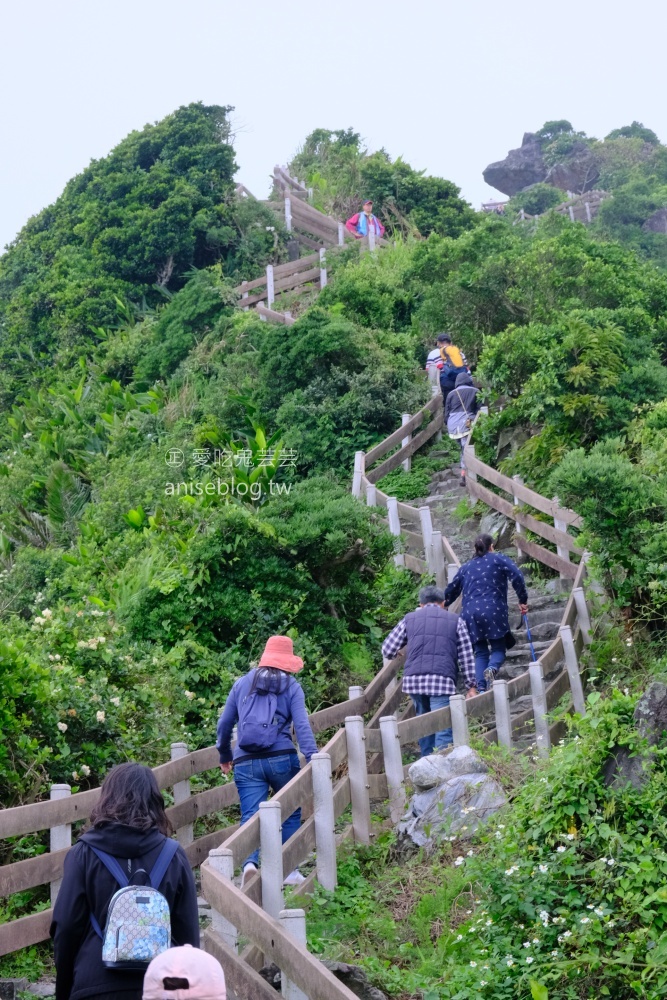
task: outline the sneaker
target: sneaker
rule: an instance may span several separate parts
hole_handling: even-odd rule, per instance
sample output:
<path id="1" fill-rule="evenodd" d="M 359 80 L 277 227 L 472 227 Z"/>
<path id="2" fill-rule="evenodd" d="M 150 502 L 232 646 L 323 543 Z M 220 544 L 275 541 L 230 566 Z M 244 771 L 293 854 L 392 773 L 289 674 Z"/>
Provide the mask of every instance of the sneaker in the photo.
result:
<path id="1" fill-rule="evenodd" d="M 285 878 L 283 884 L 289 886 L 296 886 L 300 885 L 306 881 L 306 877 L 297 869 L 295 869 Z"/>
<path id="2" fill-rule="evenodd" d="M 243 889 L 246 884 L 251 880 L 253 876 L 257 874 L 258 870 L 257 866 L 253 863 L 249 863 L 244 866 L 243 871 L 241 882 L 241 888 Z"/>
<path id="3" fill-rule="evenodd" d="M 487 667 L 484 672 L 484 678 L 486 686 L 487 691 L 492 689 L 493 682 L 495 678 L 495 672 L 491 667 Z"/>
<path id="4" fill-rule="evenodd" d="M 466 488 L 466 480 L 465 476 L 462 475 L 460 479 L 460 487 L 465 488 Z"/>

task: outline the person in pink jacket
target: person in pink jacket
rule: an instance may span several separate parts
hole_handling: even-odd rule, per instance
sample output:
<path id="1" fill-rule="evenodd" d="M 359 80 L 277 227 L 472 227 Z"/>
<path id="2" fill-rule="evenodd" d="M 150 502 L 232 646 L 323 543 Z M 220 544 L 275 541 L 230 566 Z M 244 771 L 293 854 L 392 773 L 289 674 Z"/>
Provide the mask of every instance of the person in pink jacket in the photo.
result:
<path id="1" fill-rule="evenodd" d="M 384 236 L 385 228 L 373 213 L 373 203 L 371 199 L 364 202 L 362 211 L 349 218 L 345 224 L 348 231 L 352 233 L 355 237 L 360 239 L 368 235 L 369 226 L 373 231 L 377 238 Z"/>

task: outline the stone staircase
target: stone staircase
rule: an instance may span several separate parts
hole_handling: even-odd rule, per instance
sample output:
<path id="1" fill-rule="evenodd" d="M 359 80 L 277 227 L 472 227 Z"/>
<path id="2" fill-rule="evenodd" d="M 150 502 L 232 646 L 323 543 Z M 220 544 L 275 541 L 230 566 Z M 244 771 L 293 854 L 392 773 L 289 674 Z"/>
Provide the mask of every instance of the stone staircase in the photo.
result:
<path id="1" fill-rule="evenodd" d="M 502 516 L 485 510 L 482 516 L 475 514 L 467 518 L 462 518 L 462 508 L 469 507 L 468 494 L 460 485 L 460 473 L 457 465 L 447 465 L 433 476 L 428 496 L 410 502 L 415 508 L 426 504 L 431 510 L 433 527 L 447 537 L 461 563 L 470 559 L 474 554 L 473 542 L 481 530 L 496 536 L 500 525 L 507 525 Z M 534 577 L 529 566 L 521 566 L 528 587 L 529 607 L 528 619 L 534 648 L 538 656 L 548 648 L 557 636 L 563 613 L 563 606 L 571 586 L 570 582 L 556 579 L 546 580 Z M 498 675 L 499 679 L 510 680 L 525 672 L 532 658 L 524 624 L 521 618 L 515 593 L 510 585 L 508 589 L 509 618 L 510 626 L 517 643 L 508 653 L 506 660 Z M 517 716 L 530 709 L 532 704 L 530 694 L 511 701 L 512 717 Z M 511 532 L 503 531 L 498 549 L 521 565 L 521 557 L 513 545 L 503 543 L 502 535 L 509 536 Z M 552 681 L 565 666 L 561 660 L 544 676 L 547 682 Z M 449 452 L 433 450 L 430 457 L 450 458 Z M 494 725 L 490 716 L 488 725 Z M 491 525 L 486 523 L 490 515 Z"/>

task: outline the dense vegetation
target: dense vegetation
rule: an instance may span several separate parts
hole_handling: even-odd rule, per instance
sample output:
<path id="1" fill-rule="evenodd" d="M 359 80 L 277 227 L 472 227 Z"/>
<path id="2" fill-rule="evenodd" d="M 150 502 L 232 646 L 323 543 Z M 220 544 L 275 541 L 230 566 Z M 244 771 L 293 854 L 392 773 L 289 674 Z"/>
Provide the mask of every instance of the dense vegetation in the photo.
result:
<path id="1" fill-rule="evenodd" d="M 307 137 L 302 148 L 289 164 L 292 174 L 305 178 L 309 187 L 313 189 L 314 201 L 317 207 L 340 218 L 346 218 L 359 211 L 365 199 L 373 199 L 374 211 L 391 232 L 427 236 L 432 232 L 454 237 L 473 224 L 474 214 L 469 205 L 459 197 L 460 190 L 452 182 L 417 171 L 400 157 L 393 161 L 385 149 L 371 152 L 363 147 L 360 135 L 350 129 L 334 131 L 317 129 Z"/>
<path id="2" fill-rule="evenodd" d="M 433 334 L 448 328 L 473 362 L 493 411 L 477 438 L 481 456 L 581 512 L 584 542 L 596 555 L 599 573 L 632 628 L 644 622 L 660 636 L 667 616 L 667 273 L 661 267 L 667 236 L 613 232 L 610 207 L 590 229 L 547 214 L 535 228 L 473 213 L 449 181 L 424 177 L 401 161 L 363 150 L 357 133 L 316 131 L 291 165 L 312 186 L 319 205 L 343 215 L 369 193 L 394 232 L 396 244 L 360 258 L 355 247 L 330 255 L 331 283 L 293 327 L 273 326 L 237 309 L 233 285 L 284 256 L 285 233 L 265 206 L 234 199 L 234 160 L 226 109 L 192 105 L 131 136 L 69 184 L 60 199 L 27 225 L 0 261 L 0 727 L 0 796 L 4 805 L 36 800 L 52 780 L 88 788 L 119 758 L 164 761 L 175 738 L 197 747 L 211 744 L 217 713 L 234 679 L 256 658 L 269 634 L 287 631 L 307 664 L 303 679 L 311 710 L 340 698 L 348 682 L 368 680 L 379 663 L 379 637 L 414 600 L 415 581 L 391 565 L 391 541 L 373 514 L 348 496 L 352 455 L 390 433 L 430 395 L 421 368 Z M 606 935 L 611 906 L 619 910 L 618 948 L 637 931 L 637 965 L 648 965 L 649 919 L 629 916 L 639 881 L 628 863 L 629 897 L 620 901 L 599 864 L 603 823 L 612 807 L 624 813 L 609 834 L 619 863 L 634 851 L 663 852 L 662 829 L 647 834 L 638 818 L 656 788 L 631 801 L 616 801 L 592 780 L 585 805 L 564 798 L 611 738 L 630 742 L 629 698 L 618 694 L 578 731 L 580 741 L 519 794 L 505 840 L 448 874 L 447 886 L 399 931 L 387 922 L 367 927 L 374 971 L 392 991 L 420 990 L 439 1000 L 436 964 L 457 956 L 450 929 L 427 930 L 432 905 L 448 914 L 459 875 L 481 887 L 477 895 L 499 928 L 492 996 L 527 996 L 525 983 L 501 967 L 518 950 L 519 893 L 503 889 L 509 853 L 539 841 L 547 854 L 564 831 L 575 829 L 558 885 L 535 884 L 533 908 L 573 914 L 593 903 Z M 642 143 L 642 156 L 617 170 L 616 208 L 640 177 L 659 178 L 665 148 L 629 127 L 603 143 Z M 599 939 L 585 938 L 597 965 L 585 989 L 633 997 L 626 973 L 598 958 Z M 590 995 L 571 982 L 581 953 L 561 949 L 555 980 L 558 1000 Z M 408 483 L 394 473 L 391 490 L 408 499 L 427 488 L 433 460 L 420 458 Z M 366 906 L 378 891 L 354 858 L 342 884 Z M 637 660 L 614 652 L 615 668 L 601 674 L 603 690 L 639 677 Z M 549 829 L 532 826 L 544 778 L 558 803 Z M 480 995 L 470 965 L 454 962 L 457 998 Z M 548 984 L 555 945 L 539 928 L 539 977 Z M 4 859 L 24 857 L 44 846 L 32 838 L 4 847 Z M 35 891 L 2 907 L 5 919 L 40 901 Z M 568 129 L 545 128 L 544 141 L 566 143 Z M 327 943 L 332 928 L 315 926 L 314 936 Z M 385 956 L 389 945 L 406 958 L 402 965 Z"/>

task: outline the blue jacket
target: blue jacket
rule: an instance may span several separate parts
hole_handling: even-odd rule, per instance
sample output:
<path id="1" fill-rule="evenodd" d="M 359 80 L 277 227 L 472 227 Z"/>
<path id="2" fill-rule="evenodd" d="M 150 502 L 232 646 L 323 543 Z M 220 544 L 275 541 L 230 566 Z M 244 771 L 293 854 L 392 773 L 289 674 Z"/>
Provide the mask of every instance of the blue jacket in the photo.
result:
<path id="1" fill-rule="evenodd" d="M 489 552 L 480 557 L 475 557 L 463 565 L 445 591 L 445 604 L 450 605 L 462 591 L 461 616 L 467 625 L 472 643 L 485 639 L 503 638 L 510 630 L 509 625 L 507 597 L 507 584 L 511 582 L 520 603 L 527 603 L 527 591 L 522 573 L 513 561 L 501 553 Z"/>
<path id="2" fill-rule="evenodd" d="M 285 688 L 277 697 L 276 715 L 281 721 L 277 737 L 273 745 L 262 754 L 249 754 L 236 746 L 232 755 L 231 743 L 232 731 L 239 718 L 238 707 L 250 691 L 255 671 L 251 671 L 235 682 L 229 694 L 222 714 L 218 722 L 216 746 L 219 752 L 220 762 L 224 763 L 250 757 L 273 756 L 279 753 L 296 752 L 290 733 L 290 727 L 294 724 L 299 747 L 308 762 L 313 754 L 317 752 L 317 747 L 307 715 L 303 690 L 300 685 L 292 676 L 288 675 L 288 683 Z"/>

